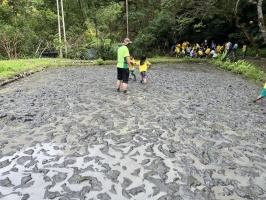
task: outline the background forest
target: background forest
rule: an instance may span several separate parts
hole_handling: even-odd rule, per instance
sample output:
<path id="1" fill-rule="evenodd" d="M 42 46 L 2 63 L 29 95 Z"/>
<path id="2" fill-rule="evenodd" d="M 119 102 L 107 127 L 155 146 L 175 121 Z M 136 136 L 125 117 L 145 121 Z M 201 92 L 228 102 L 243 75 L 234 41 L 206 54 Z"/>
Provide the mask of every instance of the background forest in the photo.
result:
<path id="1" fill-rule="evenodd" d="M 7 59 L 30 58 L 40 57 L 42 52 L 53 51 L 58 52 L 62 47 L 64 56 L 73 59 L 92 59 L 100 57 L 104 59 L 115 59 L 116 55 L 115 48 L 127 34 L 126 17 L 126 0 L 63 0 L 65 31 L 66 39 L 65 43 L 62 35 L 62 40 L 60 43 L 58 32 L 58 21 L 57 0 L 0 0 L 0 59 Z M 128 19 L 129 25 L 128 30 L 129 36 L 134 42 L 132 45 L 132 50 L 136 56 L 143 52 L 149 55 L 164 55 L 168 54 L 171 46 L 177 42 L 189 41 L 191 44 L 196 43 L 202 43 L 206 38 L 210 43 L 213 39 L 218 43 L 225 43 L 228 39 L 238 42 L 239 46 L 245 42 L 259 55 L 259 50 L 266 47 L 265 23 L 264 22 L 266 10 L 266 0 L 145 0 L 128 0 Z M 62 24 L 62 13 L 60 13 L 60 20 Z"/>

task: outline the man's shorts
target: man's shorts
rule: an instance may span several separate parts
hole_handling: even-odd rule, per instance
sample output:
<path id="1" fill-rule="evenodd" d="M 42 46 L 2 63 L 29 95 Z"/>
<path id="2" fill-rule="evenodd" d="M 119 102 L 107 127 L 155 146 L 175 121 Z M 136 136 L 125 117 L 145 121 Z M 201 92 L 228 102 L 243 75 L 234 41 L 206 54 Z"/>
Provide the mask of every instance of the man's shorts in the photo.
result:
<path id="1" fill-rule="evenodd" d="M 260 95 L 261 97 L 265 97 L 266 95 L 266 89 L 264 87 L 261 91 Z"/>
<path id="2" fill-rule="evenodd" d="M 124 82 L 122 83 L 128 83 L 129 75 L 129 69 L 127 68 L 117 68 L 117 80 L 120 80 Z"/>

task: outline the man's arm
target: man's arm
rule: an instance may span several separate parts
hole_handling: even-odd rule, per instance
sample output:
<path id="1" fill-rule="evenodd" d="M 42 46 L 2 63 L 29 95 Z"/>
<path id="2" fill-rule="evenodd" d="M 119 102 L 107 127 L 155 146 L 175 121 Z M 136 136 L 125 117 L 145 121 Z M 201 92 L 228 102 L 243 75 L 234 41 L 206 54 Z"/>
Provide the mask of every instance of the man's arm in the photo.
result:
<path id="1" fill-rule="evenodd" d="M 130 65 L 130 56 L 126 56 L 126 60 L 129 67 Z"/>

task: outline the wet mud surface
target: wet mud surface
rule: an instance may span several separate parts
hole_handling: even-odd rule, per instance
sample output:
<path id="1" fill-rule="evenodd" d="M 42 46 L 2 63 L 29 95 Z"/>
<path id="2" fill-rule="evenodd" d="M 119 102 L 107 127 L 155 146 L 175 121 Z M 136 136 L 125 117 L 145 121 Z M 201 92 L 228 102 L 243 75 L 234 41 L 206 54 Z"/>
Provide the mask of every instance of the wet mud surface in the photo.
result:
<path id="1" fill-rule="evenodd" d="M 0 199 L 17 200 L 55 199 L 59 200 L 88 199 L 98 199 L 103 200 L 114 199 L 191 200 L 266 199 L 266 99 L 255 104 L 251 102 L 259 93 L 262 86 L 255 84 L 229 72 L 225 72 L 205 64 L 152 65 L 148 73 L 148 85 L 142 85 L 137 81 L 130 81 L 129 86 L 130 94 L 117 93 L 115 89 L 116 75 L 116 66 L 104 66 L 61 68 L 49 69 L 1 87 L 0 96 Z"/>

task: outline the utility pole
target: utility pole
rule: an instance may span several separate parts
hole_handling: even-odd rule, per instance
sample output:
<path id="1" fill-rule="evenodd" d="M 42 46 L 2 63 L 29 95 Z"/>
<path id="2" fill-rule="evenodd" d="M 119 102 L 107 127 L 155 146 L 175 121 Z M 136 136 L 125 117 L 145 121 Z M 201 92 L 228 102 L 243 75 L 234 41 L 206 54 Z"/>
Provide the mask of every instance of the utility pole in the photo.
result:
<path id="1" fill-rule="evenodd" d="M 66 37 L 65 26 L 64 13 L 63 4 L 63 0 L 61 0 L 61 8 L 62 20 L 63 30 L 64 40 L 65 52 L 65 56 L 67 59 L 67 42 Z"/>
<path id="2" fill-rule="evenodd" d="M 59 8 L 59 4 L 58 0 L 56 0 L 57 4 L 57 8 L 58 22 L 58 32 L 59 36 L 60 50 L 60 55 L 59 53 L 60 58 L 64 57 L 62 55 L 62 50 L 61 41 L 62 43 L 61 34 L 61 27 L 60 23 L 61 25 L 60 20 L 60 15 Z"/>
<path id="3" fill-rule="evenodd" d="M 126 29 L 127 37 L 129 37 L 128 23 L 128 0 L 126 0 L 126 23 L 127 31 Z"/>

